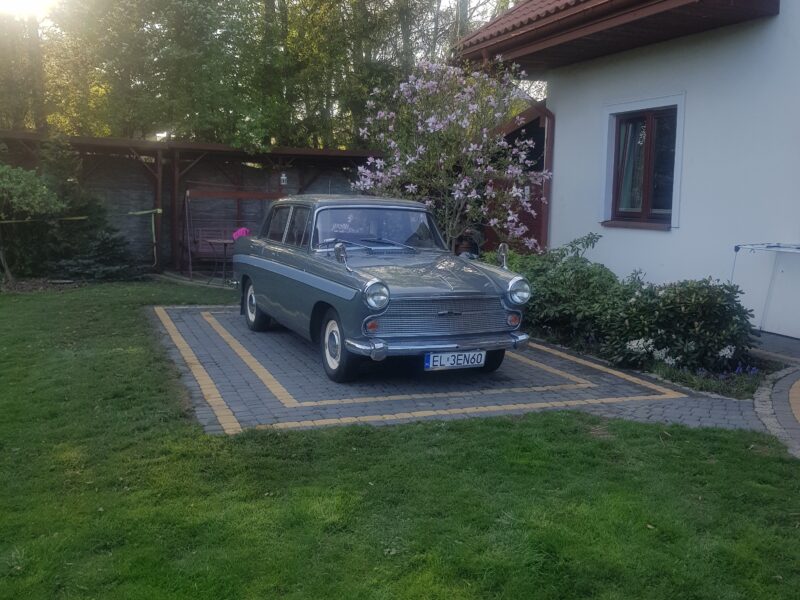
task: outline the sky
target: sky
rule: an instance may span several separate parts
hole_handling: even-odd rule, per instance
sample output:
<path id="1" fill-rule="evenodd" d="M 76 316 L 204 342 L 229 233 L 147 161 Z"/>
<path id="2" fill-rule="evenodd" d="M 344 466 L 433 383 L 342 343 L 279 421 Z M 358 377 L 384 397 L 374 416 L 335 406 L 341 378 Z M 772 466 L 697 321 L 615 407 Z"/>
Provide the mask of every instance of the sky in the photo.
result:
<path id="1" fill-rule="evenodd" d="M 23 18 L 33 16 L 39 19 L 45 17 L 50 7 L 54 4 L 55 0 L 0 0 L 0 13 L 10 14 L 17 17 Z"/>

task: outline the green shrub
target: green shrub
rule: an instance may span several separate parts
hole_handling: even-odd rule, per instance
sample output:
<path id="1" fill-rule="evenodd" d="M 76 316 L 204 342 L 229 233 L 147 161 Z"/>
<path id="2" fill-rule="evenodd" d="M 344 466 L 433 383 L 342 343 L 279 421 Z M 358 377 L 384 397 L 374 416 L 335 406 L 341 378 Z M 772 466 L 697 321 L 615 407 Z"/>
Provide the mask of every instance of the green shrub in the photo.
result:
<path id="1" fill-rule="evenodd" d="M 58 209 L 39 215 L 41 220 L 4 225 L 3 234 L 14 242 L 7 247 L 7 261 L 15 274 L 30 277 L 47 276 L 89 279 L 120 279 L 135 274 L 125 242 L 108 224 L 105 208 L 79 184 L 78 176 L 81 171 L 81 159 L 64 138 L 55 137 L 44 142 L 41 147 L 40 160 L 40 175 L 31 174 L 49 195 L 57 199 Z M 0 165 L 0 179 L 4 171 L 13 169 Z M 26 192 L 25 198 L 33 197 L 30 192 Z M 4 213 L 0 206 L 0 216 Z"/>
<path id="2" fill-rule="evenodd" d="M 608 304 L 617 296 L 619 284 L 617 277 L 605 266 L 589 261 L 583 254 L 595 244 L 600 236 L 590 235 L 575 241 L 561 248 L 539 255 L 521 255 L 514 253 L 510 256 L 509 267 L 525 274 L 532 286 L 533 294 L 526 312 L 527 323 L 560 342 L 583 348 L 595 346 L 602 338 L 601 323 L 609 309 Z"/>
<path id="3" fill-rule="evenodd" d="M 86 280 L 119 280 L 130 279 L 141 274 L 141 267 L 136 266 L 130 255 L 127 242 L 119 235 L 111 232 L 101 231 L 91 240 L 85 252 L 72 258 L 61 260 L 52 265 L 50 272 L 59 277 Z"/>
<path id="4" fill-rule="evenodd" d="M 655 362 L 663 362 L 670 366 L 721 371 L 733 368 L 744 360 L 750 341 L 752 330 L 749 319 L 753 314 L 740 303 L 741 290 L 737 286 L 708 279 L 684 281 L 661 285 L 647 284 L 635 277 L 623 283 L 624 292 L 604 327 L 603 354 L 616 363 L 645 368 Z"/>
<path id="5" fill-rule="evenodd" d="M 705 369 L 716 372 L 732 369 L 742 362 L 751 344 L 751 312 L 741 304 L 739 287 L 707 279 L 659 285 L 645 283 L 637 272 L 622 282 L 603 265 L 589 261 L 584 255 L 600 240 L 600 235 L 590 234 L 562 247 L 537 255 L 510 254 L 508 267 L 525 275 L 530 281 L 533 294 L 525 315 L 526 324 L 546 337 L 576 348 L 593 350 L 617 364 L 647 369 L 657 362 L 688 369 Z"/>
<path id="6" fill-rule="evenodd" d="M 54 192 L 46 185 L 44 180 L 35 172 L 0 164 L 0 269 L 4 277 L 10 281 L 14 279 L 13 249 L 19 246 L 18 230 L 30 225 L 24 221 L 37 221 L 42 218 L 54 216 L 63 210 L 64 204 Z"/>

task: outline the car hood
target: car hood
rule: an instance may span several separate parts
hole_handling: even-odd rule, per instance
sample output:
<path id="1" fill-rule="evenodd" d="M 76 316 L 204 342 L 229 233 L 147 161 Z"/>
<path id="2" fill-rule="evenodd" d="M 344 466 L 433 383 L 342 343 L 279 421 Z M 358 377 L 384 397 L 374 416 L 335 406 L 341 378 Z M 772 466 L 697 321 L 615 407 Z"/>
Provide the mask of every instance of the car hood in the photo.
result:
<path id="1" fill-rule="evenodd" d="M 348 260 L 348 265 L 369 279 L 379 279 L 389 287 L 392 296 L 410 296 L 434 294 L 459 295 L 498 295 L 503 292 L 486 273 L 473 262 L 447 253 L 423 252 L 415 255 L 403 254 L 388 254 L 357 256 L 351 256 Z"/>

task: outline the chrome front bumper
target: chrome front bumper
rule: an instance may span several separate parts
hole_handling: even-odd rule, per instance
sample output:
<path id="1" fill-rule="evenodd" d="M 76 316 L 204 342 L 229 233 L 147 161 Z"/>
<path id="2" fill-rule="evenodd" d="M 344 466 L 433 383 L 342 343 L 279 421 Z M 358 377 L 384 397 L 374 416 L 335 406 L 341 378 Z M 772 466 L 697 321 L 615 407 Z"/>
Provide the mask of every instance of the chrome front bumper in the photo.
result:
<path id="1" fill-rule="evenodd" d="M 449 352 L 463 350 L 483 350 L 516 349 L 526 346 L 530 335 L 520 332 L 505 333 L 480 336 L 458 337 L 442 339 L 402 339 L 384 340 L 375 338 L 354 340 L 350 339 L 345 339 L 345 346 L 352 353 L 369 357 L 373 360 L 380 361 L 389 356 L 398 356 L 419 355 L 429 352 Z"/>

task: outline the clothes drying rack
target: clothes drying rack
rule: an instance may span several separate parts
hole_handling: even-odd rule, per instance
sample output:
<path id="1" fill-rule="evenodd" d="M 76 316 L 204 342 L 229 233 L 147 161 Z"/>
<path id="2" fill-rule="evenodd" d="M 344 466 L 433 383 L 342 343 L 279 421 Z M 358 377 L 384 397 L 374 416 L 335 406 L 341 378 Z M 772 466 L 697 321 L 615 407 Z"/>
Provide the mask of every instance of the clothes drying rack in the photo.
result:
<path id="1" fill-rule="evenodd" d="M 783 253 L 788 254 L 800 254 L 800 243 L 789 243 L 768 242 L 764 243 L 760 243 L 738 244 L 734 246 L 734 260 L 730 280 L 731 284 L 735 282 L 735 274 L 738 255 L 741 250 L 746 250 L 751 253 L 762 252 L 770 252 L 775 254 L 768 288 L 764 304 L 761 313 L 761 320 L 759 324 L 759 330 L 763 330 L 763 326 L 767 310 L 771 301 L 778 261 L 778 256 Z"/>

